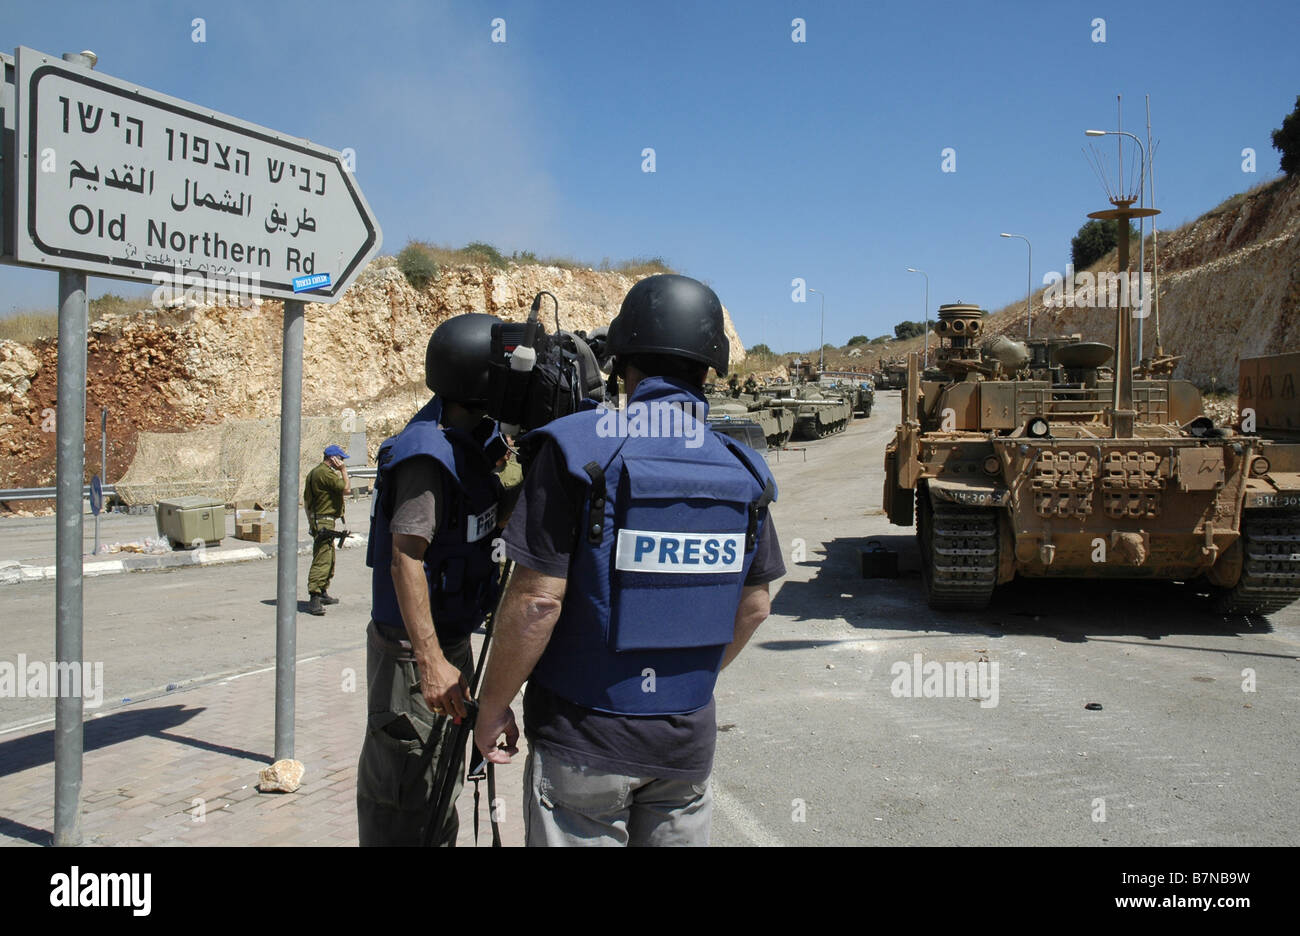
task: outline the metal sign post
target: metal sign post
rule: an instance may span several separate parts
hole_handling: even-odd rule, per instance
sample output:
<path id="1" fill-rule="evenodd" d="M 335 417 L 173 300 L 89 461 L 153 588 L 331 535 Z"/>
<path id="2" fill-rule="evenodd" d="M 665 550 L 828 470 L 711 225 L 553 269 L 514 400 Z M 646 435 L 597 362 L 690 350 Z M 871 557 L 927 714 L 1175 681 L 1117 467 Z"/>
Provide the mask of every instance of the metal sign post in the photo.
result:
<path id="1" fill-rule="evenodd" d="M 0 108 L 4 132 L 0 139 L 0 261 L 59 271 L 56 647 L 58 663 L 80 662 L 82 654 L 82 570 L 88 308 L 85 274 L 153 282 L 157 299 L 215 304 L 259 304 L 262 298 L 285 299 L 282 389 L 276 631 L 277 675 L 275 746 L 277 758 L 292 757 L 301 396 L 305 301 L 335 303 L 381 246 L 381 230 L 339 152 L 93 71 L 97 57 L 88 52 L 58 58 L 21 46 L 12 58 L 1 56 Z M 56 700 L 56 845 L 79 843 L 82 754 L 82 701 L 76 694 Z M 101 472 L 106 470 L 106 442 L 101 441 Z"/>
<path id="2" fill-rule="evenodd" d="M 301 411 L 305 304 L 300 301 L 285 301 L 284 306 L 282 359 L 282 392 L 281 396 L 277 571 L 275 740 L 275 761 L 294 757 L 295 673 L 296 645 L 299 452 L 301 448 Z"/>
<path id="3" fill-rule="evenodd" d="M 59 665 L 83 660 L 83 594 L 82 563 L 84 528 L 82 497 L 85 464 L 84 439 L 88 316 L 86 275 L 78 272 L 59 271 L 58 362 L 56 417 L 57 450 L 56 473 L 56 659 Z M 83 701 L 78 684 L 66 696 L 60 687 L 55 710 L 55 845 L 69 846 L 81 843 L 80 819 L 83 742 Z"/>

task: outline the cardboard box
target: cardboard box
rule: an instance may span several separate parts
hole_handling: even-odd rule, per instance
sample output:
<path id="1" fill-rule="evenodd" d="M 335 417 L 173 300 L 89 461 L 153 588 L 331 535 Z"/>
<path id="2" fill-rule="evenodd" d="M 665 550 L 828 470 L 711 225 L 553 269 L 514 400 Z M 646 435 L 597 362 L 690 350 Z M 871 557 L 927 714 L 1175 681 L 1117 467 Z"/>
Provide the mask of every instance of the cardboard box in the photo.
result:
<path id="1" fill-rule="evenodd" d="M 275 523 L 271 521 L 257 521 L 237 522 L 235 535 L 237 539 L 260 543 L 271 542 L 276 539 Z"/>
<path id="2" fill-rule="evenodd" d="M 271 513 L 259 502 L 251 500 L 234 502 L 234 513 L 236 526 L 272 519 L 267 515 Z"/>

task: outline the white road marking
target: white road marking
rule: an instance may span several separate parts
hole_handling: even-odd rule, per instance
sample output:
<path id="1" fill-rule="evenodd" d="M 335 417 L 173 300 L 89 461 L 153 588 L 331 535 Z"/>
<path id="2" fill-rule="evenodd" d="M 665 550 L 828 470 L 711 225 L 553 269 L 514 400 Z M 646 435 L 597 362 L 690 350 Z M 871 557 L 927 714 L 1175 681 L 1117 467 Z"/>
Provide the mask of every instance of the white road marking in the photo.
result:
<path id="1" fill-rule="evenodd" d="M 730 823 L 752 844 L 761 847 L 783 847 L 784 843 L 766 830 L 755 816 L 722 788 L 715 778 L 712 782 L 715 809 Z"/>
<path id="2" fill-rule="evenodd" d="M 0 730 L 0 735 L 23 730 L 54 722 L 55 717 L 50 717 L 41 720 Z"/>
<path id="3" fill-rule="evenodd" d="M 240 678 L 247 676 L 273 671 L 276 667 L 273 665 L 267 667 L 261 668 L 232 675 L 221 681 L 223 685 Z"/>

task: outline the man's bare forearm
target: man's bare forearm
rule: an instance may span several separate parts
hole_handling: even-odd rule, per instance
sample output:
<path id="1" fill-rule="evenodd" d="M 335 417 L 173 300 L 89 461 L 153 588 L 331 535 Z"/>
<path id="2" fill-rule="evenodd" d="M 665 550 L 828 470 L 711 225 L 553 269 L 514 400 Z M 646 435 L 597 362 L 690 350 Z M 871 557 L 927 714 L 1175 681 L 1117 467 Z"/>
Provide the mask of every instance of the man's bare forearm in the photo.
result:
<path id="1" fill-rule="evenodd" d="M 424 669 L 429 663 L 441 661 L 443 657 L 431 616 L 427 579 L 425 575 L 422 559 L 416 559 L 395 549 L 392 557 L 391 572 L 397 599 L 416 661 Z"/>
<path id="2" fill-rule="evenodd" d="M 491 650 L 479 702 L 485 711 L 497 711 L 508 707 L 532 671 L 548 644 L 561 611 L 566 582 L 561 578 L 547 576 L 522 566 L 516 566 L 500 608 L 498 619 L 494 624 Z"/>
<path id="3" fill-rule="evenodd" d="M 757 585 L 743 588 L 741 600 L 736 613 L 735 622 L 735 632 L 733 640 L 726 648 L 722 662 L 723 669 L 735 659 L 764 620 L 770 615 L 770 598 L 768 584 Z"/>

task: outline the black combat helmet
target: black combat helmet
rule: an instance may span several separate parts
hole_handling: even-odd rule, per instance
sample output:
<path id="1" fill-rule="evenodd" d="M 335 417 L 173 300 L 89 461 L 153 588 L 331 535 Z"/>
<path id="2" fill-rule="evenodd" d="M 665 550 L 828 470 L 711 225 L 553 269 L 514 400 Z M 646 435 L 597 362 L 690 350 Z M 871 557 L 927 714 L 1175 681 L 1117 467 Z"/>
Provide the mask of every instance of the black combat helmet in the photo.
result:
<path id="1" fill-rule="evenodd" d="M 692 278 L 674 274 L 662 274 L 649 277 L 636 283 L 627 294 L 616 317 L 609 326 L 607 353 L 625 358 L 641 354 L 683 357 L 712 367 L 720 374 L 727 373 L 729 360 L 729 342 L 725 331 L 722 304 L 712 289 Z"/>
<path id="2" fill-rule="evenodd" d="M 436 328 L 429 341 L 426 352 L 426 384 L 436 395 L 444 400 L 479 407 L 487 405 L 492 326 L 501 322 L 497 317 L 482 313 L 467 313 L 450 318 Z"/>

